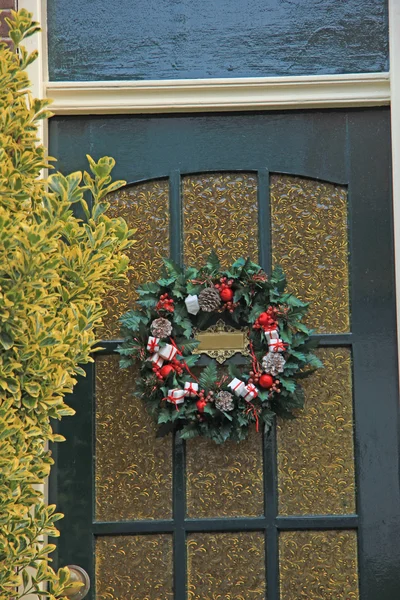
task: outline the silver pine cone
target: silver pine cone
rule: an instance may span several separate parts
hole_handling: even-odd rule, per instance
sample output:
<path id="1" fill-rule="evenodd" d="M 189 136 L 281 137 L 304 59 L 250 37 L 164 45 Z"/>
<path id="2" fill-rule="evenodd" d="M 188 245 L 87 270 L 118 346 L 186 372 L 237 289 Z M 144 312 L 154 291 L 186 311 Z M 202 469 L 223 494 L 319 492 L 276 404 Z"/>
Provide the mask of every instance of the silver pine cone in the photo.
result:
<path id="1" fill-rule="evenodd" d="M 224 412 L 228 412 L 233 410 L 234 408 L 233 396 L 230 392 L 224 391 L 222 391 L 217 394 L 216 398 L 215 407 Z"/>
<path id="2" fill-rule="evenodd" d="M 219 308 L 221 301 L 219 293 L 217 289 L 213 287 L 207 287 L 200 292 L 198 299 L 199 305 L 202 310 L 206 312 L 211 312 Z"/>
<path id="3" fill-rule="evenodd" d="M 262 367 L 263 371 L 274 376 L 278 375 L 278 374 L 283 372 L 285 363 L 286 362 L 281 353 L 277 352 L 269 352 L 262 358 Z"/>
<path id="4" fill-rule="evenodd" d="M 169 337 L 172 332 L 172 326 L 170 322 L 166 319 L 161 317 L 162 318 L 155 319 L 151 324 L 151 329 L 152 335 L 156 337 L 161 338 Z"/>

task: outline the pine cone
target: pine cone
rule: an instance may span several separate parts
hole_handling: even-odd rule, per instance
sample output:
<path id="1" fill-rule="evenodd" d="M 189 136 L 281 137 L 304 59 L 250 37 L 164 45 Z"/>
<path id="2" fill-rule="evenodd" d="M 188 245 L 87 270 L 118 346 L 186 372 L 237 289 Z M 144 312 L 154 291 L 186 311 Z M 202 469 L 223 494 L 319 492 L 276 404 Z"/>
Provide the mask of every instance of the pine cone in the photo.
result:
<path id="1" fill-rule="evenodd" d="M 278 375 L 278 374 L 283 372 L 284 366 L 286 362 L 281 353 L 277 352 L 269 352 L 262 358 L 262 367 L 263 371 L 274 376 Z"/>
<path id="2" fill-rule="evenodd" d="M 172 332 L 172 326 L 169 320 L 162 318 L 155 319 L 151 324 L 151 329 L 152 335 L 158 338 L 165 338 L 170 336 Z"/>
<path id="3" fill-rule="evenodd" d="M 232 411 L 234 408 L 233 396 L 230 392 L 224 391 L 222 391 L 217 394 L 216 399 L 215 406 L 220 410 L 226 412 Z"/>
<path id="4" fill-rule="evenodd" d="M 203 289 L 199 295 L 198 299 L 199 305 L 202 310 L 206 312 L 212 312 L 218 309 L 221 303 L 220 296 L 218 290 L 214 287 L 208 287 Z"/>

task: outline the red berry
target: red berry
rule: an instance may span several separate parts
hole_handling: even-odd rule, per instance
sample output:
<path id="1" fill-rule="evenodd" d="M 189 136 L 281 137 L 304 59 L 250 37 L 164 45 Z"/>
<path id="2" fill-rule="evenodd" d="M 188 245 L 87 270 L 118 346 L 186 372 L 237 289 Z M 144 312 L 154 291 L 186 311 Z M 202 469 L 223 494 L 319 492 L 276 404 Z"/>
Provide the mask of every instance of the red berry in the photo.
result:
<path id="1" fill-rule="evenodd" d="M 267 312 L 264 312 L 260 314 L 258 318 L 258 322 L 263 326 L 269 324 L 270 322 L 271 317 L 269 316 Z"/>
<path id="2" fill-rule="evenodd" d="M 168 364 L 166 365 L 164 365 L 160 370 L 160 374 L 163 378 L 167 378 L 174 370 L 173 366 Z"/>
<path id="3" fill-rule="evenodd" d="M 204 409 L 207 403 L 204 399 L 200 399 L 196 402 L 196 406 L 199 412 L 202 413 L 204 412 Z"/>
<path id="4" fill-rule="evenodd" d="M 259 381 L 259 385 L 264 388 L 268 389 L 271 388 L 274 382 L 273 378 L 271 375 L 267 374 L 264 374 L 260 376 Z"/>
<path id="5" fill-rule="evenodd" d="M 221 290 L 220 295 L 221 298 L 223 302 L 228 302 L 232 301 L 233 297 L 234 294 L 232 289 L 230 288 L 225 288 Z"/>

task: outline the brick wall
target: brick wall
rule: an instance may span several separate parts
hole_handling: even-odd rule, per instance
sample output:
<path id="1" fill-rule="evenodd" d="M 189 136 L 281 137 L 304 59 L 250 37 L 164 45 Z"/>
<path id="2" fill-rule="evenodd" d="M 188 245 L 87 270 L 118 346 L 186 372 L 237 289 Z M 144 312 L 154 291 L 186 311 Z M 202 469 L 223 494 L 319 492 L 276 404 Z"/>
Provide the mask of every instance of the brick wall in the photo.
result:
<path id="1" fill-rule="evenodd" d="M 0 41 L 4 41 L 9 42 L 8 33 L 8 26 L 6 22 L 5 23 L 5 18 L 10 17 L 10 9 L 17 10 L 17 0 L 0 0 Z"/>

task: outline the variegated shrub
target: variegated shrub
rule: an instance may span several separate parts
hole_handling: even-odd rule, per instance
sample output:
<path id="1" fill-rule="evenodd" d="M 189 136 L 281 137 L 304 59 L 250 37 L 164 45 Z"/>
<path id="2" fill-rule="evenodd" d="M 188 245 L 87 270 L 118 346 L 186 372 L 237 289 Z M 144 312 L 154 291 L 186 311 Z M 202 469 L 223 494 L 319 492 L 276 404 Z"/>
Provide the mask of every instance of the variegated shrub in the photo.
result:
<path id="1" fill-rule="evenodd" d="M 40 487 L 48 476 L 52 461 L 47 443 L 62 440 L 52 432 L 51 421 L 74 413 L 64 402 L 64 395 L 72 391 L 78 374 L 84 375 L 81 365 L 92 360 L 91 353 L 96 342 L 95 330 L 104 315 L 100 301 L 111 282 L 124 277 L 129 261 L 123 253 L 131 243 L 131 235 L 124 220 L 108 218 L 106 195 L 125 183 L 121 181 L 112 182 L 110 174 L 114 165 L 114 159 L 105 157 L 96 162 L 88 156 L 90 173 L 76 172 L 66 176 L 56 173 L 45 179 L 41 178 L 41 171 L 49 167 L 45 150 L 37 141 L 38 122 L 51 115 L 47 110 L 48 101 L 32 99 L 25 69 L 36 57 L 19 44 L 39 29 L 29 13 L 23 10 L 12 14 L 10 36 L 15 46 L 12 50 L 3 44 L 0 48 L 0 425 L 0 599 L 21 598 L 30 593 L 37 597 L 61 598 L 68 583 L 68 571 L 61 569 L 57 574 L 50 568 L 48 555 L 55 546 L 42 544 L 43 537 L 58 535 L 54 523 L 61 517 L 52 506 L 46 505 Z M 78 204 L 86 218 L 80 220 L 74 216 L 73 209 Z"/>

